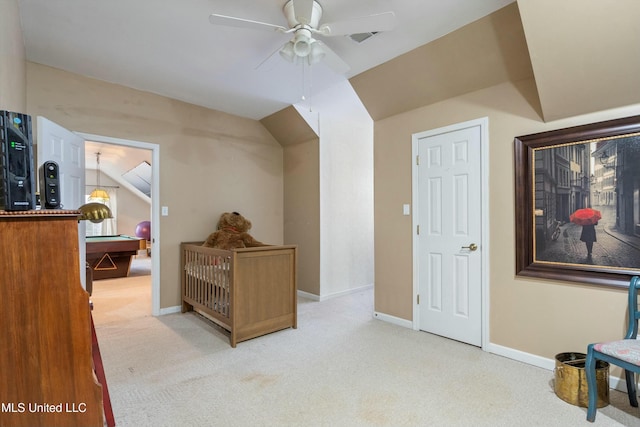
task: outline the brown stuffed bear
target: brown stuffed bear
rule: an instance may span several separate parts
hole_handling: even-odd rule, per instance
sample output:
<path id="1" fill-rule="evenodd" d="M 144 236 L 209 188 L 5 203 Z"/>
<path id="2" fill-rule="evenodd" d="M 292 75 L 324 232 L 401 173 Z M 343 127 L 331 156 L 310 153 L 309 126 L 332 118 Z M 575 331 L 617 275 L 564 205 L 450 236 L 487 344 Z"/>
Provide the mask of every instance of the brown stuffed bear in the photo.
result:
<path id="1" fill-rule="evenodd" d="M 214 233 L 210 234 L 202 246 L 229 250 L 238 248 L 265 246 L 267 245 L 254 239 L 248 232 L 252 225 L 250 221 L 237 212 L 226 212 L 222 214 L 218 223 L 217 229 Z"/>

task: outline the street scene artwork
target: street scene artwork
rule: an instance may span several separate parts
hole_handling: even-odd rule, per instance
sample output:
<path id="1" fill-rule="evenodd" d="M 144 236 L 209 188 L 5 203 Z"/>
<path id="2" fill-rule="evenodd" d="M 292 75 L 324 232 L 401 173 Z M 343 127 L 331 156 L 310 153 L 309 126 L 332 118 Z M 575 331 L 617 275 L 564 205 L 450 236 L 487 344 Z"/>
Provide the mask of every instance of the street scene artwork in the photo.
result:
<path id="1" fill-rule="evenodd" d="M 534 261 L 540 263 L 575 265 L 629 270 L 632 275 L 640 271 L 640 134 L 629 134 L 621 136 L 535 148 L 533 155 L 533 187 Z"/>

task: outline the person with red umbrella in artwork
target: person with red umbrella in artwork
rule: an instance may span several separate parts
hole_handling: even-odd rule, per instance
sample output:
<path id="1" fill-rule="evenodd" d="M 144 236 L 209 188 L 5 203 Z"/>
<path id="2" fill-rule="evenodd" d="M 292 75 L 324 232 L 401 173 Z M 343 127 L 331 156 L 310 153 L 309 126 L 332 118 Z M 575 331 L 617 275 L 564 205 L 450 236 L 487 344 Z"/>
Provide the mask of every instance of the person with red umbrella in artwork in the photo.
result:
<path id="1" fill-rule="evenodd" d="M 582 225 L 582 230 L 580 238 L 581 241 L 585 242 L 587 250 L 588 259 L 592 257 L 593 244 L 597 241 L 595 227 L 601 218 L 601 214 L 600 211 L 590 208 L 577 209 L 573 214 L 570 215 L 570 221 L 578 225 Z"/>

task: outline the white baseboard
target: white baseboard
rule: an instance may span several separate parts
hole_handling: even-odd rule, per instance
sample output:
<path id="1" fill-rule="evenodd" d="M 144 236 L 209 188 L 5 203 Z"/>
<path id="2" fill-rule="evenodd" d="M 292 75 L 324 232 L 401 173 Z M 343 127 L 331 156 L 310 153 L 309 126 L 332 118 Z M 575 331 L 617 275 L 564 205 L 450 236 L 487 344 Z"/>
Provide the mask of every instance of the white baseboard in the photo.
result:
<path id="1" fill-rule="evenodd" d="M 555 370 L 555 360 L 550 359 L 538 356 L 507 347 L 491 343 L 489 343 L 483 350 L 488 352 L 494 354 L 511 359 L 532 365 L 551 371 Z"/>
<path id="2" fill-rule="evenodd" d="M 320 301 L 320 297 L 318 295 L 302 291 L 298 290 L 297 292 L 297 296 L 301 297 L 315 301 Z"/>
<path id="3" fill-rule="evenodd" d="M 160 315 L 165 315 L 169 314 L 180 313 L 182 309 L 183 308 L 179 305 L 177 306 L 175 306 L 163 308 L 160 309 Z"/>
<path id="4" fill-rule="evenodd" d="M 320 301 L 324 301 L 335 298 L 364 291 L 367 291 L 373 289 L 373 284 L 369 284 L 371 285 L 367 285 L 356 288 L 348 289 L 343 291 L 337 292 L 331 294 L 321 295 L 320 297 Z"/>
<path id="5" fill-rule="evenodd" d="M 374 318 L 406 328 L 413 329 L 413 324 L 411 321 L 393 316 L 386 314 L 374 311 L 373 316 Z"/>
<path id="6" fill-rule="evenodd" d="M 535 355 L 511 348 L 499 345 L 490 342 L 483 350 L 490 353 L 524 363 L 554 372 L 556 360 Z M 374 312 L 374 317 L 380 320 L 384 321 L 413 330 L 413 323 L 408 320 L 399 318 L 382 313 Z M 614 376 L 610 376 L 609 381 L 610 388 L 618 390 L 625 393 L 627 392 L 626 384 L 625 380 Z"/>
<path id="7" fill-rule="evenodd" d="M 296 295 L 316 301 L 322 302 L 334 298 L 341 297 L 343 296 L 373 289 L 373 284 L 360 287 L 346 290 L 330 294 L 323 295 L 319 295 L 313 294 L 298 290 Z"/>
<path id="8" fill-rule="evenodd" d="M 484 350 L 491 353 L 525 363 L 552 371 L 555 371 L 555 359 L 549 359 L 534 355 L 510 348 L 490 343 Z M 610 375 L 609 380 L 610 388 L 618 390 L 625 393 L 627 392 L 626 381 L 623 379 Z"/>

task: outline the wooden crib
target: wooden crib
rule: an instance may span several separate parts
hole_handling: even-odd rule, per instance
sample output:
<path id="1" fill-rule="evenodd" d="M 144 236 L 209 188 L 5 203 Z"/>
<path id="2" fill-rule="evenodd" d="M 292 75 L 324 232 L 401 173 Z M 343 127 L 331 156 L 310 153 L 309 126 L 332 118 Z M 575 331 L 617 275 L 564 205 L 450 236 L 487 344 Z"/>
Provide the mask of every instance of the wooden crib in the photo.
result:
<path id="1" fill-rule="evenodd" d="M 182 242 L 181 248 L 182 313 L 193 310 L 205 316 L 229 332 L 231 346 L 236 347 L 236 343 L 287 328 L 297 328 L 297 249 L 296 245 L 278 246 L 268 246 L 227 250 L 203 247 L 201 242 Z"/>

